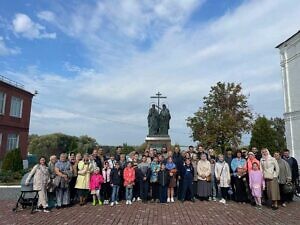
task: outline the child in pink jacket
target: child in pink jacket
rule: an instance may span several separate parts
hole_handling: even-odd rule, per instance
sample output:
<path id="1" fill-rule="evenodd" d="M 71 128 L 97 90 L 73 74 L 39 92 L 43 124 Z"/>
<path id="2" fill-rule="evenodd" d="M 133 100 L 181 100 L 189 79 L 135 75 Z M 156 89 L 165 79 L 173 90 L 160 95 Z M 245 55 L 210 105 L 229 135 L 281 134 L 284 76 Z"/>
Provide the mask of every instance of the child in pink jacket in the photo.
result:
<path id="1" fill-rule="evenodd" d="M 259 170 L 259 166 L 257 162 L 254 162 L 252 165 L 252 169 L 249 173 L 249 184 L 252 194 L 253 198 L 254 197 L 256 204 L 259 209 L 261 208 L 261 204 L 262 190 L 266 189 L 265 188 L 265 183 L 262 172 Z"/>
<path id="2" fill-rule="evenodd" d="M 95 207 L 96 203 L 97 198 L 98 200 L 98 204 L 101 205 L 102 205 L 102 203 L 100 199 L 100 195 L 101 185 L 104 181 L 103 177 L 100 173 L 100 171 L 99 167 L 96 167 L 93 174 L 92 175 L 90 181 L 90 187 L 91 193 L 93 197 L 93 203 L 92 203 Z"/>

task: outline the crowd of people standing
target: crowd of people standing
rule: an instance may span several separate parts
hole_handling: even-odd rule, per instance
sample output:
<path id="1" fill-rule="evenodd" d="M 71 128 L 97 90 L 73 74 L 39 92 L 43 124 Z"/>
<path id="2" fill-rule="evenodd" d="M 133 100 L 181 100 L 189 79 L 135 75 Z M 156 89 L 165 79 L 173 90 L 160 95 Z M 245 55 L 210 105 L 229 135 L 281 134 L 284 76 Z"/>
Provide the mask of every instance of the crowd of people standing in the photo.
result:
<path id="1" fill-rule="evenodd" d="M 242 204 L 250 203 L 261 209 L 263 204 L 270 202 L 270 206 L 275 210 L 281 205 L 286 208 L 288 202 L 293 201 L 293 187 L 299 185 L 299 174 L 297 160 L 289 155 L 289 150 L 274 153 L 274 158 L 270 154 L 268 149 L 264 148 L 259 152 L 255 147 L 249 151 L 245 149 L 237 150 L 233 156 L 231 150 L 227 150 L 225 155 L 216 153 L 213 149 L 206 150 L 200 144 L 196 149 L 190 145 L 187 150 L 181 151 L 179 147 L 175 146 L 173 151 L 162 148 L 159 152 L 154 148 L 147 149 L 141 154 L 134 152 L 127 155 L 122 154 L 122 148 L 118 147 L 115 153 L 107 157 L 101 148 L 94 149 L 92 154 L 81 154 L 72 152 L 68 154 L 61 153 L 58 160 L 55 155 L 51 156 L 48 165 L 45 157 L 41 157 L 38 164 L 34 166 L 26 180 L 27 186 L 33 176 L 33 189 L 38 190 L 39 198 L 38 203 L 39 209 L 49 213 L 51 208 L 57 208 L 68 207 L 74 204 L 84 205 L 90 201 L 92 205 L 108 205 L 113 206 L 124 200 L 126 205 L 130 205 L 136 201 L 162 203 L 172 203 L 176 201 L 218 201 L 224 204 L 229 200 L 235 201 Z"/>

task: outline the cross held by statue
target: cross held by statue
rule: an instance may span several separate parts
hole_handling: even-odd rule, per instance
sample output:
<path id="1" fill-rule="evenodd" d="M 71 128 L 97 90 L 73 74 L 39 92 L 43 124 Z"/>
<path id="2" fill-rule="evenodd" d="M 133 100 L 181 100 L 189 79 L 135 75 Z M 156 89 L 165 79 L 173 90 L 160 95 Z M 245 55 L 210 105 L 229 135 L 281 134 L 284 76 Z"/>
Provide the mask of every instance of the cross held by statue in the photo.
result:
<path id="1" fill-rule="evenodd" d="M 158 91 L 159 92 L 154 95 L 156 96 L 152 96 L 149 98 L 152 98 L 157 99 L 158 103 L 156 107 L 158 108 L 158 112 L 160 112 L 161 108 L 160 107 L 160 99 L 164 99 L 168 97 L 164 96 L 161 96 L 163 95 Z"/>

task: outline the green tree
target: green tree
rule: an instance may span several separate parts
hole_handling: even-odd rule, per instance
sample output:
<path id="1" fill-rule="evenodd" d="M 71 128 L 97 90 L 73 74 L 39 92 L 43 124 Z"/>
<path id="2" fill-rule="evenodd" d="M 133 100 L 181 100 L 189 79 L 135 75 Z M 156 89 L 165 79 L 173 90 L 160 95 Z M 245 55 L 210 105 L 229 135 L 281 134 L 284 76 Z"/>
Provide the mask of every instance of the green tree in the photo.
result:
<path id="1" fill-rule="evenodd" d="M 251 130 L 252 114 L 247 101 L 247 96 L 242 93 L 242 88 L 240 84 L 218 82 L 215 86 L 212 86 L 208 96 L 203 98 L 203 107 L 200 107 L 198 111 L 191 117 L 187 117 L 187 126 L 191 128 L 192 132 L 191 136 L 194 141 L 198 141 L 202 144 L 208 147 L 221 148 L 224 153 L 225 148 L 230 146 L 237 147 L 241 141 L 242 134 Z"/>
<path id="2" fill-rule="evenodd" d="M 91 153 L 94 148 L 99 145 L 98 144 L 97 141 L 93 138 L 90 137 L 86 135 L 82 136 L 80 136 L 77 141 L 77 148 L 73 149 L 75 152 L 86 153 Z"/>
<path id="3" fill-rule="evenodd" d="M 23 163 L 20 150 L 19 149 L 15 149 L 6 153 L 6 154 L 3 161 L 2 168 L 3 171 L 10 171 L 14 172 L 21 171 L 23 168 Z"/>
<path id="4" fill-rule="evenodd" d="M 63 152 L 67 152 L 68 153 L 72 151 L 77 152 L 85 153 L 86 152 L 90 153 L 97 144 L 95 139 L 85 135 L 80 137 L 72 136 L 60 133 L 56 133 L 52 134 L 39 136 L 37 135 L 31 135 L 29 139 L 29 145 L 28 149 L 30 153 L 37 155 L 38 157 L 43 156 L 48 158 L 52 155 L 58 155 Z"/>
<path id="5" fill-rule="evenodd" d="M 253 126 L 252 132 L 252 136 L 250 142 L 250 147 L 256 147 L 259 149 L 264 148 L 268 148 L 272 154 L 275 151 L 279 151 L 285 148 L 286 148 L 285 134 L 285 127 L 284 120 L 280 118 L 273 118 L 269 119 L 264 116 L 259 116 L 256 120 Z"/>
<path id="6" fill-rule="evenodd" d="M 275 142 L 275 135 L 276 135 L 275 131 L 272 127 L 272 124 L 270 120 L 269 120 L 264 116 L 259 116 L 255 121 L 252 131 L 252 136 L 250 142 L 250 147 L 257 147 L 258 149 L 267 148 L 272 152 L 276 149 Z"/>
<path id="7" fill-rule="evenodd" d="M 280 151 L 287 148 L 286 142 L 285 129 L 285 123 L 284 119 L 276 117 L 275 118 L 271 118 L 271 120 L 272 126 L 275 131 L 275 144 L 277 151 L 280 150 Z"/>

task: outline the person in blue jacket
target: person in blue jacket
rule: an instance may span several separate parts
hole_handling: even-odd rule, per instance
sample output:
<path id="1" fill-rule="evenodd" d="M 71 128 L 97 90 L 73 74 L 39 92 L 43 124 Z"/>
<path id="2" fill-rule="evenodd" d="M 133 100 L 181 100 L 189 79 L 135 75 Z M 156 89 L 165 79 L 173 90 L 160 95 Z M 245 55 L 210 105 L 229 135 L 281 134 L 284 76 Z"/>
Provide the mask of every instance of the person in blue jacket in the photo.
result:
<path id="1" fill-rule="evenodd" d="M 194 199 L 193 187 L 194 169 L 192 163 L 191 165 L 191 160 L 188 158 L 186 158 L 185 163 L 182 168 L 181 172 L 181 176 L 183 181 L 182 198 L 181 201 L 184 202 L 186 195 L 188 191 L 190 192 L 191 200 L 192 202 L 196 201 Z"/>

